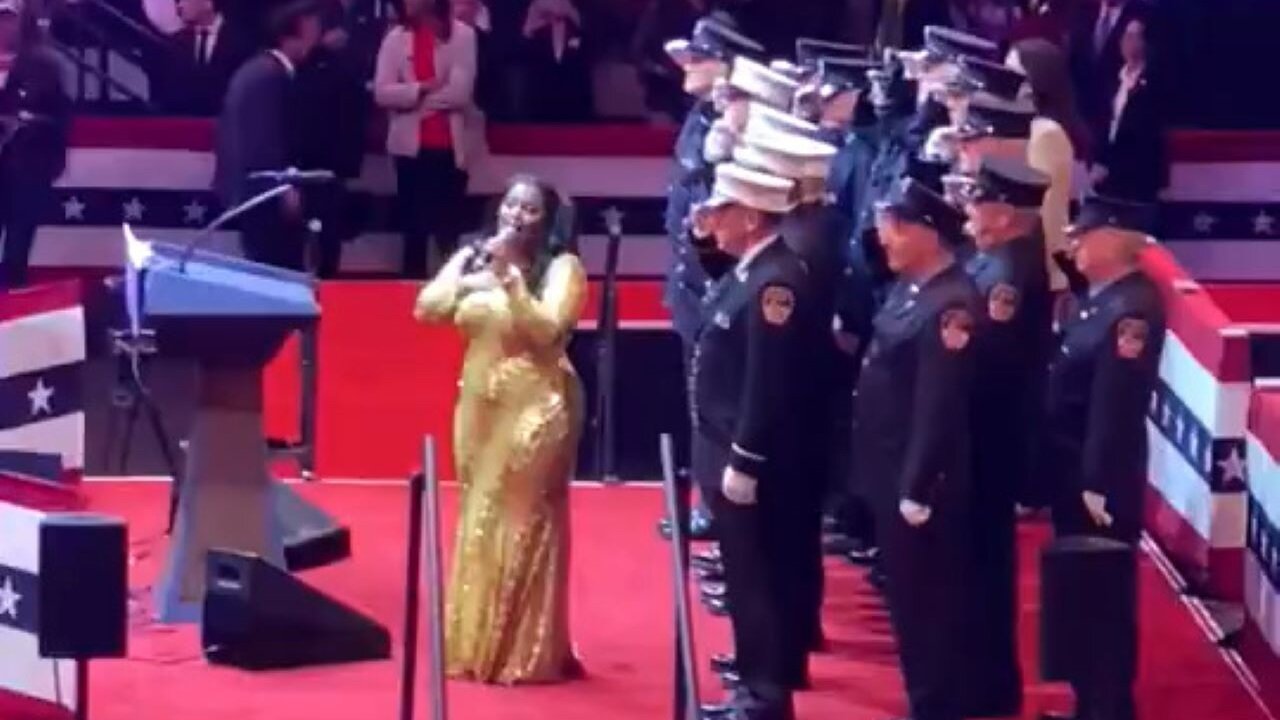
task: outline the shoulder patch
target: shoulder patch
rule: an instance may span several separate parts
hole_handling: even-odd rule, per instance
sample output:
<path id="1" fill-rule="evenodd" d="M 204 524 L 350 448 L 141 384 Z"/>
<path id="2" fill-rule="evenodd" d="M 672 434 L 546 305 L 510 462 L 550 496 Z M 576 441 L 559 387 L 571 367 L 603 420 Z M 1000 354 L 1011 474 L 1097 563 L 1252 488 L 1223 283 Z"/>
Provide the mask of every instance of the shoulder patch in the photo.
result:
<path id="1" fill-rule="evenodd" d="M 794 310 L 796 302 L 793 290 L 787 286 L 773 284 L 763 288 L 760 298 L 762 315 L 767 323 L 779 326 L 784 325 L 789 321 Z"/>
<path id="2" fill-rule="evenodd" d="M 1002 323 L 1011 321 L 1016 314 L 1020 298 L 1017 289 L 1007 283 L 998 283 L 990 291 L 988 295 L 988 312 L 992 320 Z"/>
<path id="3" fill-rule="evenodd" d="M 944 347 L 951 351 L 959 351 L 964 349 L 970 341 L 975 321 L 969 311 L 963 308 L 952 308 L 944 311 L 940 319 L 940 335 Z"/>
<path id="4" fill-rule="evenodd" d="M 1150 330 L 1148 323 L 1141 318 L 1127 317 L 1121 319 L 1117 324 L 1116 351 L 1118 356 L 1125 359 L 1135 359 L 1141 356 L 1146 346 Z"/>

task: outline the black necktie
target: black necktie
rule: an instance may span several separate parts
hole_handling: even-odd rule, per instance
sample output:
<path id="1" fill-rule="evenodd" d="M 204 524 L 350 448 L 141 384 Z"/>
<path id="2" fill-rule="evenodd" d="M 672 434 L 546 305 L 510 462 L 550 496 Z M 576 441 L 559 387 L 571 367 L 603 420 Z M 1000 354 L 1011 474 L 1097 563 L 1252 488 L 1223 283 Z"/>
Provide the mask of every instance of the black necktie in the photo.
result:
<path id="1" fill-rule="evenodd" d="M 208 53 L 209 31 L 205 29 L 197 30 L 196 55 L 196 60 L 198 65 L 203 65 L 207 63 L 208 57 Z"/>

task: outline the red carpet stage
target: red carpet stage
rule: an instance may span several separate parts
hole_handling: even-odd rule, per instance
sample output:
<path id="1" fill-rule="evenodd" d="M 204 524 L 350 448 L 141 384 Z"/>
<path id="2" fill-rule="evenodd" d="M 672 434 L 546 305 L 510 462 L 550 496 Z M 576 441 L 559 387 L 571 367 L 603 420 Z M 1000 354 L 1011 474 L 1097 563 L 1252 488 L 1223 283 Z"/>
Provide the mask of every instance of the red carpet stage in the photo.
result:
<path id="1" fill-rule="evenodd" d="M 573 624 L 576 641 L 589 673 L 588 680 L 556 687 L 505 689 L 454 683 L 450 687 L 451 716 L 457 720 L 600 720 L 652 720 L 669 716 L 672 640 L 667 548 L 652 532 L 662 498 L 653 486 L 579 487 L 573 497 Z M 96 664 L 92 700 L 95 720 L 346 720 L 396 717 L 398 665 L 394 661 L 260 674 L 207 666 L 201 658 L 195 629 L 149 625 L 142 604 L 135 608 L 129 659 Z M 1201 632 L 1152 562 L 1146 561 L 1142 573 L 1143 664 L 1139 694 L 1141 717 L 1156 720 L 1262 720 L 1265 716 Z M 799 715 L 806 720 L 882 720 L 902 711 L 903 699 L 885 612 L 856 571 L 840 563 L 830 564 L 826 627 L 833 649 L 813 666 L 814 691 L 799 696 Z M 398 634 L 402 610 L 407 491 L 403 485 L 331 485 L 306 486 L 306 494 L 351 524 L 355 543 L 352 560 L 304 575 L 305 580 L 383 621 Z M 164 552 L 160 531 L 167 487 L 158 483 L 111 481 L 86 485 L 91 508 L 128 517 L 137 560 L 132 569 L 132 584 L 142 599 Z M 1045 532 L 1033 527 L 1022 531 L 1023 655 L 1029 681 L 1035 677 L 1035 623 L 1038 591 L 1034 557 Z M 725 648 L 727 624 L 698 612 L 696 635 L 700 657 Z M 1031 684 L 1026 718 L 1042 707 L 1065 709 L 1066 695 L 1061 689 Z M 704 677 L 704 695 L 719 697 L 710 677 Z M 446 516 L 452 517 L 452 492 L 446 494 Z M 14 719 L 0 706 L 0 718 Z"/>

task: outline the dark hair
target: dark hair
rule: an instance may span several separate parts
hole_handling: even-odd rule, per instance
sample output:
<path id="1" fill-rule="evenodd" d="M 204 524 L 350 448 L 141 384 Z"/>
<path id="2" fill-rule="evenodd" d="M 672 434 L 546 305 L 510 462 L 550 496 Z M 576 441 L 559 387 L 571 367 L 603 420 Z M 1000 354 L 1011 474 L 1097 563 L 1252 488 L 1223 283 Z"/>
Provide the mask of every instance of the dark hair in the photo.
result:
<path id="1" fill-rule="evenodd" d="M 1077 158 L 1089 157 L 1091 138 L 1077 106 L 1073 86 L 1065 53 L 1050 41 L 1040 38 L 1029 38 L 1016 43 L 1013 47 L 1026 74 L 1038 114 L 1056 121 L 1064 129 L 1072 143 Z"/>
<path id="2" fill-rule="evenodd" d="M 528 285 L 533 291 L 540 287 L 546 271 L 552 260 L 565 253 L 578 253 L 577 243 L 579 231 L 575 206 L 572 202 L 563 196 L 553 184 L 534 175 L 521 173 L 513 176 L 507 182 L 501 195 L 493 202 L 485 230 L 485 236 L 492 235 L 496 230 L 498 212 L 505 197 L 517 186 L 529 186 L 534 188 L 542 199 L 543 213 L 538 245 L 534 251 Z"/>
<path id="3" fill-rule="evenodd" d="M 267 15 L 267 29 L 273 45 L 278 45 L 281 40 L 297 35 L 304 20 L 312 17 L 319 18 L 322 14 L 319 4 L 313 0 L 294 0 L 273 10 Z"/>

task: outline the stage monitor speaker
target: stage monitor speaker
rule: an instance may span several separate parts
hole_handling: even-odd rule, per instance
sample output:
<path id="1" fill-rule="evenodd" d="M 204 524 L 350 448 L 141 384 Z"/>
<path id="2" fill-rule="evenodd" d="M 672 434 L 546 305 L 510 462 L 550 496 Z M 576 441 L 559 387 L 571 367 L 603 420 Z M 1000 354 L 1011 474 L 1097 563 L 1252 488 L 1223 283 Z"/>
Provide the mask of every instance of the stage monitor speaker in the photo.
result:
<path id="1" fill-rule="evenodd" d="M 127 526 L 122 519 L 90 513 L 56 513 L 42 519 L 39 530 L 39 599 L 33 599 L 38 609 L 38 646 L 41 657 L 63 659 L 117 658 L 125 656 L 127 649 L 127 603 L 128 599 L 127 560 Z"/>
<path id="2" fill-rule="evenodd" d="M 384 626 L 318 591 L 254 554 L 211 549 L 207 557 L 206 595 L 204 600 L 201 633 L 205 656 L 212 663 L 256 670 L 287 668 L 390 658 L 390 634 Z"/>
<path id="3" fill-rule="evenodd" d="M 1131 679 L 1136 670 L 1137 648 L 1137 581 L 1135 548 L 1128 544 L 1100 537 L 1070 536 L 1056 539 L 1043 552 L 1041 559 L 1041 670 L 1044 681 L 1084 681 L 1091 677 L 1113 680 Z"/>
<path id="4" fill-rule="evenodd" d="M 334 518 L 318 507 L 305 500 L 290 486 L 278 482 L 273 484 L 274 508 L 284 533 L 284 544 L 285 566 L 291 573 L 328 565 L 348 558 L 351 553 L 351 538 L 349 528 L 339 525 Z"/>

